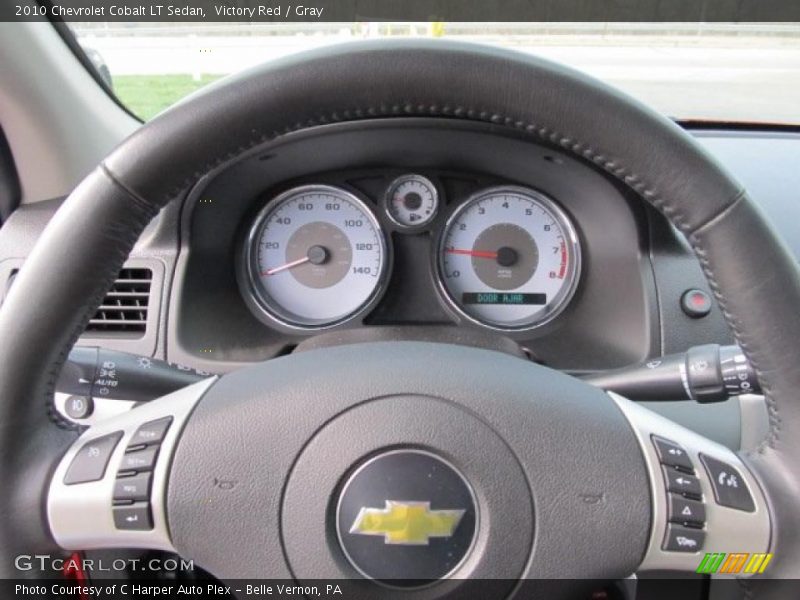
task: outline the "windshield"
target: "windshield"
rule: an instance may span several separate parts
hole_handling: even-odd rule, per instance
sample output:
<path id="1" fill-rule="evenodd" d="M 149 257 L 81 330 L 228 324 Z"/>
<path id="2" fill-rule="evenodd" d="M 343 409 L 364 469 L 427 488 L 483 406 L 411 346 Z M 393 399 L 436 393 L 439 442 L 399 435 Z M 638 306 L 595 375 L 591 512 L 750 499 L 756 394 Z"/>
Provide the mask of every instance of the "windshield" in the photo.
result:
<path id="1" fill-rule="evenodd" d="M 622 89 L 665 115 L 682 120 L 800 124 L 800 23 L 775 24 L 675 23 L 363 23 L 71 23 L 70 27 L 89 58 L 123 104 L 145 121 L 191 92 L 219 78 L 266 61 L 308 49 L 361 39 L 428 37 L 470 41 L 515 49 L 564 63 Z"/>

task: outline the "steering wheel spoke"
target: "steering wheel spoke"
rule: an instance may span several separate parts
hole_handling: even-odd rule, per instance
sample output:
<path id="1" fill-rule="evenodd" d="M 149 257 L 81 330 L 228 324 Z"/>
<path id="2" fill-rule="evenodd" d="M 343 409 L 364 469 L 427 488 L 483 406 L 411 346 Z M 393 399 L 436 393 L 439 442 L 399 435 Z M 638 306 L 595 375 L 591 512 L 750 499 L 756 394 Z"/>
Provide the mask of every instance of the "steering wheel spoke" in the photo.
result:
<path id="1" fill-rule="evenodd" d="M 134 547 L 174 551 L 168 527 L 166 508 L 166 493 L 171 469 L 172 457 L 183 427 L 195 406 L 218 378 L 211 377 L 124 413 L 97 423 L 88 429 L 73 443 L 60 462 L 52 478 L 47 499 L 47 513 L 51 531 L 56 542 L 65 549 L 85 549 Z"/>
<path id="2" fill-rule="evenodd" d="M 771 533 L 770 519 L 766 501 L 756 480 L 740 458 L 728 448 L 679 425 L 613 392 L 609 392 L 631 425 L 639 442 L 650 479 L 652 499 L 652 522 L 650 539 L 640 570 L 674 570 L 711 573 L 719 571 L 746 576 L 761 572 L 767 567 Z"/>

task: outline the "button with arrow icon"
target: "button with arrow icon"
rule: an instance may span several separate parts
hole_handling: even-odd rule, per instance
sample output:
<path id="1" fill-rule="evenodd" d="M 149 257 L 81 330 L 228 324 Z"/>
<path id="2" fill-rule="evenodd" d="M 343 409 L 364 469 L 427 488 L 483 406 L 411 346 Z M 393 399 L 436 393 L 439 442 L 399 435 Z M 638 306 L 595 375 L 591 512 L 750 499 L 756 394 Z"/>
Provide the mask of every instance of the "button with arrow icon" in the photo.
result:
<path id="1" fill-rule="evenodd" d="M 692 496 L 701 497 L 702 493 L 699 480 L 695 477 L 684 473 L 672 467 L 666 466 L 662 466 L 662 470 L 664 475 L 668 491 L 680 494 Z"/>
<path id="2" fill-rule="evenodd" d="M 135 503 L 130 505 L 118 506 L 114 506 L 113 511 L 114 522 L 116 528 L 122 530 L 149 530 L 153 529 L 152 520 L 150 510 L 148 503 Z"/>

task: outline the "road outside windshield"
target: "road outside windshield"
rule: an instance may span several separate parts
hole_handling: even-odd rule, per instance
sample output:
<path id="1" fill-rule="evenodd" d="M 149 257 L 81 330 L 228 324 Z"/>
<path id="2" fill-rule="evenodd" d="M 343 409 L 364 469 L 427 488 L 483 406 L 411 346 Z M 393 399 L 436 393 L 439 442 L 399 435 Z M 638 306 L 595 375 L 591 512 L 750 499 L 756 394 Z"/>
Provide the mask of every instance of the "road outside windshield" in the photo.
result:
<path id="1" fill-rule="evenodd" d="M 363 39 L 428 37 L 470 41 L 516 49 L 564 63 L 616 86 L 667 115 L 682 120 L 800 124 L 800 24 L 596 23 L 587 24 L 529 23 L 205 23 L 201 24 L 75 23 L 69 25 L 83 48 L 122 102 L 134 113 L 146 121 L 188 94 L 213 81 L 256 64 L 312 48 Z"/>

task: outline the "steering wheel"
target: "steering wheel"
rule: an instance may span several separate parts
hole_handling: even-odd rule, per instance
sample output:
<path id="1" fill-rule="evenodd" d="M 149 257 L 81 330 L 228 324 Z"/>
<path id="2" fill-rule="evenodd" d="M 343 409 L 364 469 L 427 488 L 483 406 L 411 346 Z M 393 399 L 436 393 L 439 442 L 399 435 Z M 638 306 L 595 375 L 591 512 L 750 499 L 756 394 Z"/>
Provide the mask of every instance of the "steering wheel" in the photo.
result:
<path id="1" fill-rule="evenodd" d="M 781 588 L 764 580 L 800 574 L 800 360 L 800 282 L 797 265 L 738 183 L 674 123 L 602 83 L 556 64 L 514 52 L 439 40 L 347 44 L 286 58 L 224 80 L 187 99 L 140 128 L 75 189 L 47 227 L 19 275 L 0 315 L 0 465 L 5 498 L 1 516 L 0 575 L 27 576 L 14 568 L 14 556 L 66 549 L 136 547 L 175 550 L 222 579 L 264 577 L 294 579 L 354 578 L 353 590 L 438 597 L 457 592 L 468 578 L 494 582 L 491 595 L 504 598 L 524 580 L 560 578 L 559 591 L 567 592 L 570 579 L 616 579 L 648 568 L 695 571 L 705 552 L 773 554 L 765 574 L 741 574 L 754 593 L 780 598 Z M 60 426 L 51 408 L 53 385 L 63 361 L 150 219 L 211 169 L 299 130 L 340 121 L 429 117 L 482 121 L 526 133 L 532 142 L 557 146 L 612 176 L 662 212 L 689 239 L 730 327 L 755 368 L 766 394 L 770 431 L 756 450 L 736 454 L 629 401 L 542 366 L 488 349 L 408 341 L 351 344 L 290 355 L 201 382 L 79 432 Z M 132 471 L 144 476 L 135 504 L 113 503 L 118 473 Z M 697 518 L 693 528 L 675 516 L 688 505 Z"/>

